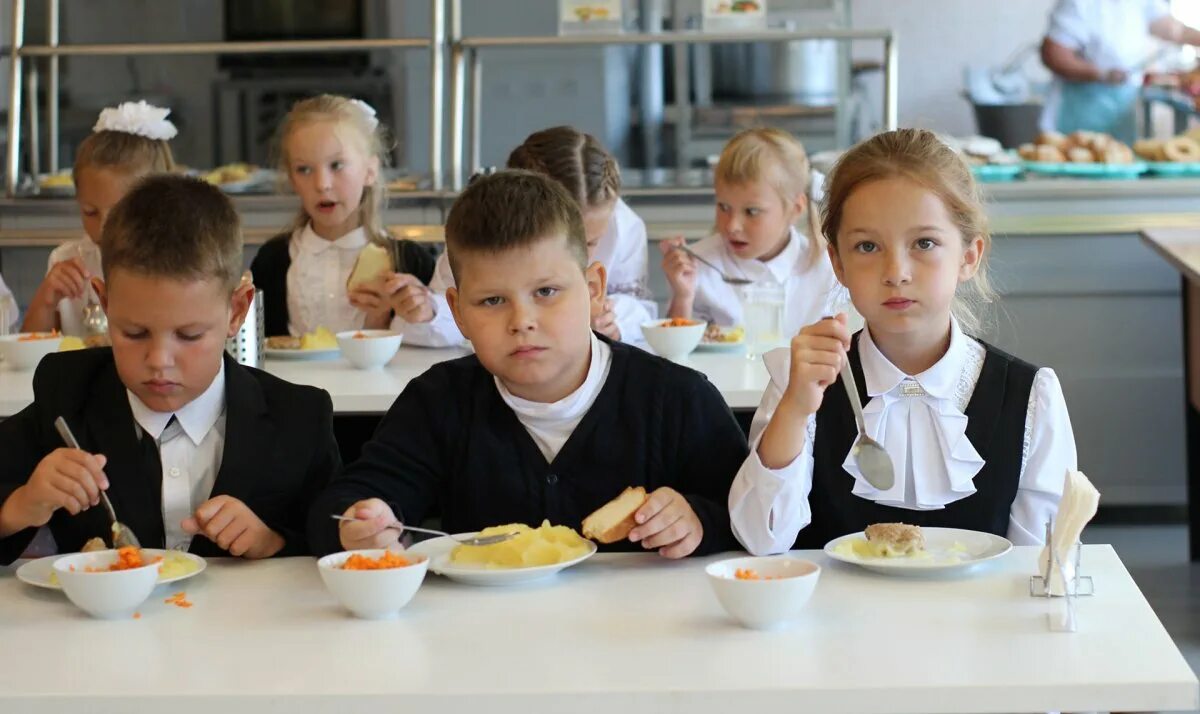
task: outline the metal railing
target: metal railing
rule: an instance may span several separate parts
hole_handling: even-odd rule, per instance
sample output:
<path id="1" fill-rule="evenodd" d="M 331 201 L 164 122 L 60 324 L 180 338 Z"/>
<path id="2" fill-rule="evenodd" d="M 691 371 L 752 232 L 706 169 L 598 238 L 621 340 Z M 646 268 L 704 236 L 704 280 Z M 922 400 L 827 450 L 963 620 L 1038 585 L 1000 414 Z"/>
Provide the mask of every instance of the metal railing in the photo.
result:
<path id="1" fill-rule="evenodd" d="M 21 119 L 24 58 L 49 57 L 49 79 L 46 111 L 49 131 L 50 169 L 58 168 L 58 98 L 59 78 L 58 57 L 69 56 L 194 55 L 207 54 L 274 54 L 304 52 L 327 53 L 356 49 L 429 49 L 431 54 L 432 100 L 430 106 L 431 133 L 429 150 L 431 183 L 435 189 L 443 184 L 442 124 L 444 119 L 441 97 L 444 89 L 443 53 L 446 45 L 444 0 L 430 0 L 432 17 L 430 37 L 420 38 L 384 38 L 329 40 L 290 40 L 284 41 L 90 44 L 59 45 L 59 0 L 47 0 L 48 10 L 47 45 L 24 45 L 25 0 L 12 0 L 12 25 L 7 154 L 5 166 L 5 191 L 10 198 L 15 194 L 20 176 Z M 40 128 L 35 109 L 36 93 L 30 99 L 30 140 L 36 143 Z M 35 70 L 30 77 L 36 86 L 37 75 Z M 36 157 L 41 153 L 35 150 L 30 156 Z"/>
<path id="2" fill-rule="evenodd" d="M 12 25 L 8 128 L 5 182 L 6 195 L 14 197 L 20 177 L 23 58 L 49 58 L 49 76 L 45 110 L 49 132 L 48 155 L 50 171 L 58 170 L 59 98 L 59 58 L 65 56 L 108 56 L 334 52 L 352 49 L 387 49 L 428 48 L 431 56 L 430 135 L 429 153 L 431 189 L 436 192 L 446 188 L 443 166 L 445 79 L 450 78 L 450 190 L 460 190 L 469 170 L 479 169 L 482 67 L 478 50 L 526 47 L 571 47 L 583 45 L 674 45 L 740 42 L 779 42 L 828 39 L 843 41 L 880 40 L 884 49 L 883 121 L 886 129 L 897 128 L 898 51 L 895 35 L 889 30 L 837 29 L 803 31 L 773 30 L 746 32 L 703 32 L 694 30 L 592 35 L 504 37 L 462 37 L 462 0 L 449 0 L 449 32 L 447 36 L 445 0 L 430 0 L 432 12 L 431 35 L 424 38 L 392 38 L 239 42 L 131 43 L 63 45 L 59 43 L 59 0 L 48 0 L 48 28 L 46 45 L 24 45 L 25 0 L 12 0 Z M 35 105 L 38 75 L 32 62 L 30 69 L 30 140 L 35 145 L 41 132 Z M 31 150 L 31 167 L 36 178 L 40 153 L 36 144 Z M 446 71 L 443 52 L 450 50 L 450 69 Z M 471 97 L 469 107 L 466 98 L 468 73 Z"/>
<path id="3" fill-rule="evenodd" d="M 890 130 L 898 127 L 897 85 L 898 81 L 898 52 L 896 39 L 892 31 L 870 29 L 774 30 L 742 32 L 709 32 L 690 30 L 616 34 L 495 37 L 462 37 L 462 0 L 450 0 L 450 22 L 451 65 L 450 80 L 451 108 L 450 189 L 460 191 L 469 172 L 480 168 L 481 102 L 482 73 L 478 50 L 487 48 L 574 47 L 585 45 L 681 45 L 718 43 L 777 42 L 829 39 L 842 41 L 865 40 L 882 40 L 884 50 L 883 67 L 884 80 L 883 103 L 884 128 Z M 470 87 L 469 113 L 466 99 L 468 74 Z M 677 92 L 677 101 L 688 101 Z M 464 161 L 465 151 L 470 154 Z"/>

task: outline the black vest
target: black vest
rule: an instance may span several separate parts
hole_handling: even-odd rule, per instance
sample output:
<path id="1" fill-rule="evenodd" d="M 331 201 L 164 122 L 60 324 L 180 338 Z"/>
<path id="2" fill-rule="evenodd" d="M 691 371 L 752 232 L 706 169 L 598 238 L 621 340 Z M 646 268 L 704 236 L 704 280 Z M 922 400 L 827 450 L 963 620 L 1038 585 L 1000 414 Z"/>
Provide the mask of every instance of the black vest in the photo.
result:
<path id="1" fill-rule="evenodd" d="M 818 549 L 836 537 L 863 530 L 869 524 L 884 522 L 903 522 L 920 526 L 960 528 L 1007 535 L 1011 508 L 1019 485 L 1028 403 L 1037 368 L 980 341 L 986 352 L 979 378 L 965 411 L 968 421 L 966 435 L 985 463 L 973 481 L 977 493 L 935 510 L 913 510 L 883 505 L 853 494 L 854 478 L 841 467 L 858 431 L 842 381 L 828 387 L 816 417 L 812 489 L 809 498 L 813 521 L 799 533 L 794 548 Z M 856 335 L 848 355 L 863 404 L 868 402 Z"/>

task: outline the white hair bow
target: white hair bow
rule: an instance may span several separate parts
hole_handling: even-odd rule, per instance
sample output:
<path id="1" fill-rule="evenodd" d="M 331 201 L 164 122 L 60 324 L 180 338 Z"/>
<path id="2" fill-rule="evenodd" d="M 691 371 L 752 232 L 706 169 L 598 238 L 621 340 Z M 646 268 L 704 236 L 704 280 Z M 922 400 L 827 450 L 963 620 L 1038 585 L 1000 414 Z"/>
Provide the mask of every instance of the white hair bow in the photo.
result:
<path id="1" fill-rule="evenodd" d="M 379 123 L 376 110 L 368 103 L 360 99 L 351 99 L 350 103 L 360 109 L 366 117 L 368 124 L 372 131 L 377 127 Z"/>
<path id="2" fill-rule="evenodd" d="M 151 105 L 142 100 L 137 102 L 124 102 L 118 106 L 103 109 L 93 129 L 95 132 L 108 130 L 132 134 L 155 140 L 168 140 L 176 136 L 177 132 L 175 125 L 166 118 L 171 110 Z"/>

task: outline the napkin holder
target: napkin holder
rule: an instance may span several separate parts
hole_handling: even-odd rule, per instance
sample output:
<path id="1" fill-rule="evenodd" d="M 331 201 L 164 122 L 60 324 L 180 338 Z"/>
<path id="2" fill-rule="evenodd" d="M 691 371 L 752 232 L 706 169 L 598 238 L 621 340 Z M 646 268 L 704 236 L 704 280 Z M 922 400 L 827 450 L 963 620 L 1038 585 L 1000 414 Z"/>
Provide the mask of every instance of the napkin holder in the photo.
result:
<path id="1" fill-rule="evenodd" d="M 1078 628 L 1076 612 L 1076 598 L 1095 595 L 1094 582 L 1091 576 L 1081 574 L 1081 563 L 1082 543 L 1077 540 L 1068 550 L 1064 560 L 1053 547 L 1048 547 L 1049 557 L 1041 574 L 1031 576 L 1029 582 L 1030 596 L 1049 598 L 1064 597 L 1065 611 L 1059 616 L 1052 614 L 1047 615 L 1050 631 L 1075 632 Z M 1047 520 L 1045 542 L 1052 545 L 1053 520 Z M 1061 583 L 1061 590 L 1055 586 Z"/>

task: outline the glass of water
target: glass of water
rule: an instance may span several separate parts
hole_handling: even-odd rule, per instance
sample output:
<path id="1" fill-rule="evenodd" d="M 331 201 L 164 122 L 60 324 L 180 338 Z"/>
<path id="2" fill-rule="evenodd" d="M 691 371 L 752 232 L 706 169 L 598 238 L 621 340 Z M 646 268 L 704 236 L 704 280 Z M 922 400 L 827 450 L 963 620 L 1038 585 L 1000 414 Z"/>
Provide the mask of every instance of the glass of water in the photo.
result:
<path id="1" fill-rule="evenodd" d="M 783 325 L 784 303 L 784 290 L 781 284 L 765 282 L 746 285 L 740 288 L 739 295 L 742 306 L 747 358 L 753 359 L 782 344 L 785 340 Z"/>

